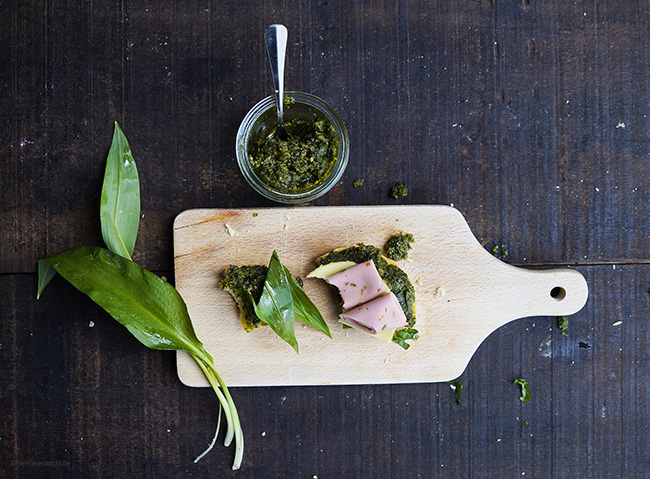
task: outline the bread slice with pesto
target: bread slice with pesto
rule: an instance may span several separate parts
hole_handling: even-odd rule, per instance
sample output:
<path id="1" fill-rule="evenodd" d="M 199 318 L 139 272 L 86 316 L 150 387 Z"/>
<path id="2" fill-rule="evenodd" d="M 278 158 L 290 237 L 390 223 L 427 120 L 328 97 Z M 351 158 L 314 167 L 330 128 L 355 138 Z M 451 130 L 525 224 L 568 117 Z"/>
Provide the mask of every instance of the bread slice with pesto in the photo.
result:
<path id="1" fill-rule="evenodd" d="M 224 277 L 219 286 L 230 293 L 236 301 L 240 311 L 240 321 L 244 330 L 250 332 L 267 324 L 260 320 L 256 314 L 254 306 L 251 301 L 251 297 L 257 303 L 262 295 L 264 284 L 267 278 L 268 266 L 258 265 L 238 266 L 230 265 L 224 273 Z M 302 287 L 303 283 L 300 277 L 294 277 L 298 285 Z"/>
<path id="2" fill-rule="evenodd" d="M 415 312 L 416 306 L 415 290 L 406 273 L 393 261 L 382 255 L 382 251 L 374 246 L 360 243 L 354 246 L 345 248 L 338 248 L 320 257 L 315 261 L 316 269 L 306 277 L 315 277 L 323 279 L 357 264 L 372 260 L 381 278 L 396 297 L 406 316 L 409 327 L 414 327 L 416 320 Z"/>
<path id="3" fill-rule="evenodd" d="M 230 265 L 224 273 L 224 277 L 219 286 L 230 293 L 236 301 L 240 311 L 240 321 L 244 330 L 250 332 L 265 324 L 257 316 L 253 305 L 251 302 L 251 297 L 258 302 L 262 294 L 268 270 L 267 266 L 260 265 L 246 266 L 236 266 Z"/>

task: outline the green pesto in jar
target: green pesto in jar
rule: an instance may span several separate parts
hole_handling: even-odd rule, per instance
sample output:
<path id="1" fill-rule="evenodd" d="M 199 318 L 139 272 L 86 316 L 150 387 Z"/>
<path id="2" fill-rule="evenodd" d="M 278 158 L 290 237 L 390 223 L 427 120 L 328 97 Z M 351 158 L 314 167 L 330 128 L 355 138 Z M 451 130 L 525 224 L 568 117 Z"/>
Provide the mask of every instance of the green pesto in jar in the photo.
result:
<path id="1" fill-rule="evenodd" d="M 314 113 L 312 119 L 296 118 L 286 118 L 284 124 L 284 128 L 288 134 L 288 138 L 281 138 L 274 133 L 260 139 L 249 146 L 249 154 L 251 158 L 251 165 L 255 174 L 270 188 L 285 193 L 300 193 L 311 189 L 324 182 L 331 172 L 337 160 L 339 145 L 338 136 L 334 126 L 329 118 L 319 113 Z"/>

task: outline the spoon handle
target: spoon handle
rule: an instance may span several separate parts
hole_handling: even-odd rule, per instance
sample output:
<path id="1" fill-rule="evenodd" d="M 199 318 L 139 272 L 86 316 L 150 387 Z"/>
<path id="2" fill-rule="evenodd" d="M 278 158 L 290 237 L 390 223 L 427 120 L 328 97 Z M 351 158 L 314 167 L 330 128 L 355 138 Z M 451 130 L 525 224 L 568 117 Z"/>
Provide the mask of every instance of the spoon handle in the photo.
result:
<path id="1" fill-rule="evenodd" d="M 283 128 L 283 107 L 284 85 L 284 76 L 285 58 L 288 33 L 286 26 L 278 24 L 273 24 L 267 28 L 264 35 L 272 73 L 275 90 L 278 121 L 278 129 Z"/>

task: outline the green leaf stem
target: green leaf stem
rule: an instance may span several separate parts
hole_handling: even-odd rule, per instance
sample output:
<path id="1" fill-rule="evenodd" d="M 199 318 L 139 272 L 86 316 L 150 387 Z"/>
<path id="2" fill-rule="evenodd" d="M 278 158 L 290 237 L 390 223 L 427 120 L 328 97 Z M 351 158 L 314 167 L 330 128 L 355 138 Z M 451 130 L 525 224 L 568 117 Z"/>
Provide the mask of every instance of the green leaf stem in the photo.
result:
<path id="1" fill-rule="evenodd" d="M 217 396 L 224 411 L 228 424 L 225 442 L 228 446 L 234 437 L 237 444 L 233 469 L 239 468 L 243 454 L 243 435 L 235 406 L 226 386 L 216 371 L 213 360 L 196 335 L 184 301 L 176 289 L 161 278 L 127 259 L 101 247 L 80 246 L 41 261 L 49 265 L 76 288 L 87 295 L 133 334 L 141 343 L 150 348 L 160 350 L 183 350 L 189 352 L 201 368 Z"/>

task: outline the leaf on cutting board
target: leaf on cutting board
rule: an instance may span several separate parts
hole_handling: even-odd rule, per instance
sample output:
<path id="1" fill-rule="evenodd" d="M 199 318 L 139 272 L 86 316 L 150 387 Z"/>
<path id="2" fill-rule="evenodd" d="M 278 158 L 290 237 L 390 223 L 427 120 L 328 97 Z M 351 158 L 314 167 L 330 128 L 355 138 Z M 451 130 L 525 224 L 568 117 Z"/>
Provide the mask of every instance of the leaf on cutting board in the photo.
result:
<path id="1" fill-rule="evenodd" d="M 293 347 L 298 354 L 298 345 L 295 336 L 295 315 L 294 310 L 293 297 L 287 276 L 285 270 L 274 250 L 269 265 L 267 275 L 262 294 L 257 304 L 251 296 L 251 300 L 253 304 L 257 315 L 259 319 L 269 325 L 279 336 Z"/>
<path id="2" fill-rule="evenodd" d="M 291 274 L 287 268 L 283 266 L 291 291 L 293 298 L 293 303 L 295 318 L 314 328 L 326 334 L 331 338 L 331 332 L 321 313 L 304 291 L 296 279 Z"/>
<path id="3" fill-rule="evenodd" d="M 115 125 L 112 144 L 108 154 L 100 202 L 100 216 L 102 236 L 109 250 L 126 258 L 130 259 L 135 245 L 139 224 L 140 214 L 140 190 L 137 169 L 126 138 L 116 121 Z"/>
<path id="4" fill-rule="evenodd" d="M 159 277 L 126 258 L 100 247 L 79 246 L 54 256 L 41 260 L 51 266 L 76 288 L 87 295 L 132 333 L 141 342 L 149 348 L 164 350 L 183 350 L 191 352 L 202 350 L 202 345 L 194 331 L 185 303 L 175 288 Z"/>

